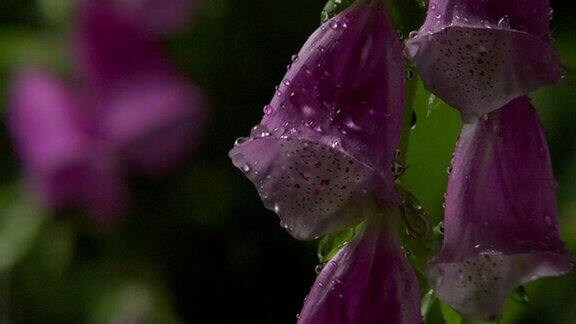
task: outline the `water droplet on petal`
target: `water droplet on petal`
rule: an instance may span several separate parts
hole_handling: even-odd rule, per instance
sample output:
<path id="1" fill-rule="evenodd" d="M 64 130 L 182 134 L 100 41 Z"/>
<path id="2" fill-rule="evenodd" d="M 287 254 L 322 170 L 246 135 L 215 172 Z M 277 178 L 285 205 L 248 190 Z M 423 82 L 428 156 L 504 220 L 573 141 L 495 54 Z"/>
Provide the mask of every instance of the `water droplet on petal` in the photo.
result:
<path id="1" fill-rule="evenodd" d="M 234 145 L 237 146 L 242 144 L 246 142 L 249 139 L 246 137 L 241 137 L 237 139 L 236 140 Z"/>
<path id="2" fill-rule="evenodd" d="M 510 25 L 509 18 L 506 14 L 505 16 L 501 18 L 498 22 L 498 27 L 502 29 L 510 29 Z"/>
<path id="3" fill-rule="evenodd" d="M 266 105 L 265 107 L 264 105 L 263 111 L 265 115 L 269 115 L 272 114 L 273 110 L 273 107 L 270 105 Z"/>
<path id="4" fill-rule="evenodd" d="M 551 217 L 550 216 L 546 216 L 544 220 L 547 227 L 552 228 L 550 229 L 554 228 L 554 225 Z"/>

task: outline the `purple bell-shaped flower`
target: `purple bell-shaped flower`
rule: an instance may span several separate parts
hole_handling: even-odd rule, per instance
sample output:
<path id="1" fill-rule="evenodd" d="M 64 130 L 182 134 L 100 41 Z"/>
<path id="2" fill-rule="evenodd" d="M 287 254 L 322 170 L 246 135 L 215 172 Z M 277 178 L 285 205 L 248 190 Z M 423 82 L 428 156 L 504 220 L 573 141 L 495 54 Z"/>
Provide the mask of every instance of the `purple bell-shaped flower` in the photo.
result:
<path id="1" fill-rule="evenodd" d="M 401 324 L 422 324 L 420 309 L 420 294 L 417 277 L 404 255 L 397 234 L 396 215 L 386 215 L 387 219 L 373 218 L 368 221 L 361 234 L 341 249 L 323 268 L 306 300 L 297 324 L 353 324 L 357 323 L 370 324 L 388 323 Z"/>
<path id="2" fill-rule="evenodd" d="M 486 121 L 465 125 L 458 143 L 447 193 L 444 225 L 445 231 L 442 251 L 430 264 L 428 275 L 435 283 L 435 292 L 439 297 L 465 316 L 477 320 L 495 320 L 500 316 L 505 299 L 518 286 L 540 277 L 561 275 L 571 270 L 571 263 L 562 243 L 559 238 L 554 178 L 548 149 L 544 133 L 536 112 L 526 96 L 515 100 L 500 110 L 489 114 Z"/>
<path id="3" fill-rule="evenodd" d="M 464 122 L 470 122 L 490 112 L 498 109 L 514 99 L 541 87 L 559 81 L 563 73 L 560 67 L 551 44 L 551 36 L 549 26 L 551 11 L 548 0 L 429 0 L 427 19 L 418 33 L 413 33 L 406 43 L 406 54 L 416 66 L 426 87 L 447 103 L 461 112 Z"/>
<path id="4" fill-rule="evenodd" d="M 382 1 L 359 0 L 315 31 L 302 48 L 278 88 L 270 104 L 264 107 L 264 117 L 261 123 L 253 129 L 249 138 L 238 140 L 230 155 L 235 166 L 241 169 L 257 187 L 266 207 L 278 213 L 286 229 L 298 239 L 309 239 L 360 223 L 364 202 L 370 195 L 383 206 L 395 205 L 394 180 L 391 168 L 399 138 L 403 114 L 405 71 L 400 42 L 388 17 Z"/>

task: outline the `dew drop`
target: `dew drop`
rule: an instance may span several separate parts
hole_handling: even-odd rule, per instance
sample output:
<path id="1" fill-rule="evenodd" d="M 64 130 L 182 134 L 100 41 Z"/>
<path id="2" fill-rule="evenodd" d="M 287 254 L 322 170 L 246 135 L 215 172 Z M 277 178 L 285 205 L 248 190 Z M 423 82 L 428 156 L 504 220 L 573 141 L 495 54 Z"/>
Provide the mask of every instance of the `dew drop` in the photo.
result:
<path id="1" fill-rule="evenodd" d="M 409 68 L 406 71 L 406 77 L 408 80 L 412 80 L 414 77 L 414 73 L 413 69 Z"/>
<path id="2" fill-rule="evenodd" d="M 554 227 L 554 225 L 551 217 L 550 216 L 546 216 L 544 220 L 547 227 L 552 228 Z"/>
<path id="3" fill-rule="evenodd" d="M 506 14 L 505 16 L 501 18 L 498 22 L 498 27 L 502 29 L 510 29 L 510 25 L 509 18 Z"/>
<path id="4" fill-rule="evenodd" d="M 418 37 L 418 31 L 411 31 L 409 34 L 409 39 L 412 39 L 416 37 L 417 35 Z"/>
<path id="5" fill-rule="evenodd" d="M 273 107 L 270 105 L 266 105 L 265 107 L 264 105 L 263 111 L 265 115 L 269 115 L 272 114 L 273 110 Z"/>
<path id="6" fill-rule="evenodd" d="M 413 111 L 411 117 L 410 125 L 411 129 L 411 130 L 415 130 L 417 125 L 417 119 L 418 121 L 417 115 L 415 111 Z"/>
<path id="7" fill-rule="evenodd" d="M 246 164 L 242 166 L 242 170 L 245 172 L 249 172 L 251 169 L 249 165 L 247 164 Z"/>
<path id="8" fill-rule="evenodd" d="M 324 267 L 324 265 L 322 264 L 320 264 L 316 266 L 314 270 L 317 275 L 321 273 Z"/>
<path id="9" fill-rule="evenodd" d="M 237 146 L 242 144 L 246 142 L 249 139 L 246 137 L 241 137 L 237 139 L 236 140 L 234 145 Z"/>

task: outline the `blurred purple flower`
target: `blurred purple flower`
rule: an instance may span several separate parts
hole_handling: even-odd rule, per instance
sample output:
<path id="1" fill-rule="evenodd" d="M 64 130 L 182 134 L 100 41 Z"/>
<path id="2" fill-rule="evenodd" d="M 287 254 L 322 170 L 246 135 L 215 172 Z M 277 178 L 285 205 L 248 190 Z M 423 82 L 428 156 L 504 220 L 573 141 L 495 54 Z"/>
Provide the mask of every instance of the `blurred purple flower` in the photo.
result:
<path id="1" fill-rule="evenodd" d="M 278 213 L 285 228 L 297 239 L 309 239 L 357 224 L 363 220 L 361 208 L 370 194 L 384 207 L 397 203 L 393 185 L 394 181 L 391 169 L 402 123 L 405 72 L 399 39 L 380 1 L 360 0 L 326 23 L 313 33 L 299 53 L 293 57 L 293 63 L 277 90 L 270 104 L 265 107 L 263 121 L 252 130 L 250 138 L 238 140 L 230 155 L 234 165 L 242 170 L 257 187 L 266 207 Z"/>
<path id="2" fill-rule="evenodd" d="M 199 0 L 116 0 L 120 9 L 126 17 L 131 19 L 134 24 L 138 25 L 140 29 L 151 34 L 158 35 L 167 35 L 176 33 L 182 30 L 189 25 L 190 19 Z"/>
<path id="3" fill-rule="evenodd" d="M 49 208 L 58 209 L 73 207 L 86 210 L 107 222 L 117 218 L 125 208 L 127 196 L 124 180 L 119 176 L 119 169 L 126 166 L 149 175 L 158 175 L 171 170 L 184 162 L 197 142 L 205 126 L 207 109 L 200 91 L 188 83 L 168 61 L 159 49 L 157 44 L 137 28 L 109 1 L 88 0 L 80 2 L 74 42 L 78 66 L 85 83 L 81 89 L 71 89 L 49 73 L 38 71 L 23 72 L 14 87 L 10 120 L 10 128 L 23 161 L 31 188 Z"/>
<path id="4" fill-rule="evenodd" d="M 78 65 L 97 104 L 94 118 L 100 119 L 100 135 L 108 140 L 118 151 L 121 157 L 133 167 L 142 172 L 155 175 L 172 169 L 188 157 L 191 150 L 198 141 L 205 125 L 207 109 L 202 95 L 198 89 L 188 83 L 168 61 L 155 42 L 123 16 L 108 1 L 86 0 L 80 8 L 78 26 L 75 37 L 75 49 Z"/>
<path id="5" fill-rule="evenodd" d="M 462 314 L 472 319 L 483 320 L 495 320 L 500 316 L 505 298 L 518 286 L 540 277 L 564 274 L 570 270 L 571 264 L 559 237 L 558 228 L 554 179 L 546 140 L 536 112 L 526 97 L 520 97 L 500 110 L 490 114 L 486 121 L 464 126 L 457 148 L 452 172 L 449 183 L 446 203 L 444 244 L 441 253 L 431 263 L 428 274 L 435 282 L 437 295 Z"/>
<path id="6" fill-rule="evenodd" d="M 318 277 L 310 293 L 307 297 L 298 321 L 299 324 L 350 324 L 354 323 L 373 324 L 379 323 L 416 324 L 422 323 L 420 312 L 420 295 L 417 277 L 404 256 L 397 234 L 396 220 L 390 217 L 387 222 L 382 219 L 371 219 L 365 227 L 364 232 L 340 250 L 332 260 L 327 263 Z"/>
<path id="7" fill-rule="evenodd" d="M 69 87 L 57 78 L 47 72 L 39 70 L 23 71 L 14 83 L 11 95 L 11 106 L 9 116 L 9 126 L 17 150 L 24 164 L 26 181 L 30 190 L 47 206 L 52 209 L 59 209 L 72 207 L 84 209 L 94 214 L 104 222 L 112 222 L 123 210 L 127 200 L 126 189 L 118 171 L 113 155 L 103 143 L 97 140 L 90 131 L 90 122 L 82 108 L 84 104 Z"/>
<path id="8" fill-rule="evenodd" d="M 460 111 L 465 122 L 469 122 L 485 114 L 500 108 L 513 99 L 546 85 L 554 83 L 560 80 L 562 73 L 550 41 L 549 21 L 551 17 L 551 11 L 548 0 L 430 0 L 427 19 L 417 34 L 413 34 L 406 44 L 406 53 L 417 67 L 427 88 L 447 103 Z"/>

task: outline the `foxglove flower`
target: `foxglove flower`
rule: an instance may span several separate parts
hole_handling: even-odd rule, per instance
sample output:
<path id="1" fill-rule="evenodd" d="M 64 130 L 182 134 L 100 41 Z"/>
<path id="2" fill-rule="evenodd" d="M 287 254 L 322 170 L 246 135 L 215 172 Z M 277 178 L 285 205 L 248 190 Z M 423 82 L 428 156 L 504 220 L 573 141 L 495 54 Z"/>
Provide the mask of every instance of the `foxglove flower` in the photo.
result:
<path id="1" fill-rule="evenodd" d="M 448 104 L 460 111 L 465 122 L 469 122 L 485 114 L 500 108 L 513 99 L 546 85 L 558 82 L 562 74 L 550 40 L 551 36 L 549 27 L 550 11 L 549 0 L 429 0 L 427 19 L 419 32 L 406 43 L 406 53 L 418 68 L 425 86 Z"/>
<path id="2" fill-rule="evenodd" d="M 445 234 L 442 251 L 431 264 L 428 273 L 435 282 L 437 295 L 462 314 L 472 319 L 483 320 L 496 320 L 500 315 L 505 299 L 517 286 L 540 277 L 560 275 L 569 271 L 572 266 L 559 238 L 555 194 L 555 184 L 546 140 L 535 110 L 525 96 L 515 100 L 500 110 L 490 114 L 486 121 L 464 126 L 457 148 L 447 194 L 444 226 Z"/>
<path id="3" fill-rule="evenodd" d="M 94 118 L 101 120 L 100 134 L 106 139 L 120 152 L 120 156 L 133 167 L 147 174 L 155 175 L 171 169 L 183 161 L 189 154 L 193 146 L 197 142 L 205 124 L 206 112 L 204 101 L 198 89 L 187 82 L 171 65 L 160 50 L 157 43 L 151 40 L 108 1 L 86 0 L 80 8 L 78 28 L 75 39 L 76 54 L 79 67 L 98 106 Z"/>
<path id="4" fill-rule="evenodd" d="M 197 4 L 198 0 L 116 0 L 118 4 L 119 9 L 129 18 L 143 30 L 154 35 L 167 35 L 177 33 L 187 26 Z"/>
<path id="5" fill-rule="evenodd" d="M 277 90 L 270 104 L 265 107 L 263 121 L 253 129 L 249 138 L 239 140 L 230 154 L 235 166 L 241 169 L 257 187 L 266 207 L 278 213 L 286 229 L 298 239 L 310 239 L 332 231 L 345 228 L 361 221 L 361 207 L 370 194 L 383 206 L 396 203 L 391 168 L 401 129 L 404 94 L 404 66 L 400 43 L 385 11 L 383 1 L 359 0 L 315 31 L 302 48 Z"/>
<path id="6" fill-rule="evenodd" d="M 354 323 L 373 324 L 379 323 L 416 324 L 422 323 L 420 312 L 420 297 L 418 281 L 414 272 L 405 258 L 398 238 L 395 219 L 370 219 L 362 234 L 341 249 L 323 268 L 306 300 L 298 321 L 299 324 L 350 324 Z"/>
<path id="7" fill-rule="evenodd" d="M 9 115 L 9 127 L 16 146 L 25 167 L 25 176 L 29 188 L 42 203 L 51 209 L 80 208 L 89 211 L 105 222 L 113 221 L 124 209 L 126 198 L 126 191 L 113 158 L 109 151 L 95 139 L 91 131 L 91 122 L 84 113 L 82 102 L 70 88 L 60 80 L 47 72 L 38 70 L 22 71 L 12 89 L 12 100 Z"/>

